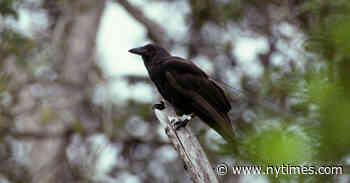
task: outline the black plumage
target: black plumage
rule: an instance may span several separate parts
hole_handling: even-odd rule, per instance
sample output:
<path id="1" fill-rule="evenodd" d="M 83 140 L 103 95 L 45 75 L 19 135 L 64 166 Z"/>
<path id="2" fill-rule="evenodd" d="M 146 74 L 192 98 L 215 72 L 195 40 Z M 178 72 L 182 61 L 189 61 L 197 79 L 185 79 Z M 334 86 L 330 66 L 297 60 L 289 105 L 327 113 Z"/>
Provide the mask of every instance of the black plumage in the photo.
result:
<path id="1" fill-rule="evenodd" d="M 162 47 L 153 44 L 149 44 L 145 46 L 129 50 L 129 52 L 136 54 L 141 55 L 150 77 L 156 86 L 162 97 L 175 107 L 176 109 L 181 111 L 185 114 L 193 114 L 199 117 L 205 123 L 216 131 L 227 140 L 233 140 L 234 136 L 231 124 L 231 120 L 228 116 L 231 106 L 222 88 L 203 71 L 190 61 L 178 57 L 172 56 Z"/>

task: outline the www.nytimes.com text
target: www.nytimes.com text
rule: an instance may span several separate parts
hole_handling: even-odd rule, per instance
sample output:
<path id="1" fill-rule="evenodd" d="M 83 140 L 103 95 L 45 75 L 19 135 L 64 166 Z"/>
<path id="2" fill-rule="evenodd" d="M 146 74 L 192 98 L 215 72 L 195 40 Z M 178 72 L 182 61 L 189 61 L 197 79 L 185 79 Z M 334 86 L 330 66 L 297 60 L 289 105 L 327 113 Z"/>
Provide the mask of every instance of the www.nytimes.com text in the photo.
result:
<path id="1" fill-rule="evenodd" d="M 309 166 L 303 165 L 282 165 L 274 166 L 270 165 L 264 166 L 242 165 L 234 165 L 230 166 L 225 163 L 223 163 L 216 166 L 215 170 L 218 175 L 226 175 L 229 173 L 236 175 L 274 175 L 277 177 L 281 175 L 342 175 L 344 167 L 341 165 L 322 165 L 318 166 L 310 165 Z"/>

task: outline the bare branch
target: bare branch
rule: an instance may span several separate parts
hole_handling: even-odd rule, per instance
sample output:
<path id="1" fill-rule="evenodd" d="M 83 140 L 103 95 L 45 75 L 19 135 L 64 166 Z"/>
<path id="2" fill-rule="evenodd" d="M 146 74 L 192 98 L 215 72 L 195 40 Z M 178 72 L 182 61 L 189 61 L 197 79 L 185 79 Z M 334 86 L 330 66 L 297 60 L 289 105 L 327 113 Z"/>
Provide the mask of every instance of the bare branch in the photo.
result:
<path id="1" fill-rule="evenodd" d="M 170 38 L 166 33 L 165 29 L 162 27 L 157 23 L 145 16 L 142 11 L 133 5 L 131 4 L 126 0 L 116 0 L 126 11 L 138 21 L 145 26 L 148 32 L 148 35 L 151 40 L 158 44 L 168 48 L 171 46 L 171 42 L 172 42 Z"/>
<path id="2" fill-rule="evenodd" d="M 22 132 L 14 130 L 9 131 L 8 134 L 16 138 L 20 138 L 24 140 L 28 140 L 32 139 L 37 140 L 45 140 L 55 138 L 60 138 L 68 136 L 73 133 L 73 130 L 71 129 L 67 129 L 66 131 L 59 133 L 58 132 L 56 133 L 38 132 Z"/>
<path id="3" fill-rule="evenodd" d="M 166 108 L 160 111 L 160 110 L 155 109 L 155 113 L 158 119 L 162 123 L 166 125 L 165 131 L 175 149 L 178 153 L 185 164 L 185 168 L 189 173 L 193 182 L 198 183 L 218 183 L 218 180 L 203 149 L 194 135 L 188 126 L 184 128 L 178 129 L 180 130 L 175 130 L 168 118 L 170 116 L 176 116 L 175 112 L 170 106 L 166 106 Z"/>
<path id="4" fill-rule="evenodd" d="M 123 76 L 123 78 L 124 79 L 130 84 L 136 84 L 141 83 L 152 84 L 151 80 L 147 77 L 143 76 L 131 75 L 127 75 Z"/>

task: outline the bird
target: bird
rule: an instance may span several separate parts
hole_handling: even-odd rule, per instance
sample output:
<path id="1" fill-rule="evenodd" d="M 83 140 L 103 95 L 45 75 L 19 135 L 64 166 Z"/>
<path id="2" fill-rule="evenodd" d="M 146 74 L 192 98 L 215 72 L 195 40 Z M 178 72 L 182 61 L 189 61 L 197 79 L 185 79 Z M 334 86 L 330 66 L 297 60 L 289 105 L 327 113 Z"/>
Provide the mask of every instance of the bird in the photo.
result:
<path id="1" fill-rule="evenodd" d="M 231 108 L 231 105 L 223 89 L 208 75 L 191 61 L 176 56 L 172 56 L 167 50 L 160 46 L 155 44 L 147 44 L 147 45 L 135 48 L 129 50 L 130 53 L 141 56 L 150 78 L 163 98 L 174 107 L 177 112 L 183 115 L 196 116 L 202 121 L 222 136 L 227 141 L 233 141 L 235 137 L 231 121 L 228 114 Z M 175 127 L 176 130 L 186 125 L 189 120 L 177 120 Z M 160 109 L 164 109 L 164 103 L 154 105 L 155 108 Z"/>

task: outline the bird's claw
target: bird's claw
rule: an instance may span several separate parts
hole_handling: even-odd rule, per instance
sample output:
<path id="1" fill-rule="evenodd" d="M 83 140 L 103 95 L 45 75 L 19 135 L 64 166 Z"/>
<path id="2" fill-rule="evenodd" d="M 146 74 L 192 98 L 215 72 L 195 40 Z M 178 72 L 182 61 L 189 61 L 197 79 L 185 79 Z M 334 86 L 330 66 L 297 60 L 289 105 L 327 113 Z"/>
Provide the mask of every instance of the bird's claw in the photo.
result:
<path id="1" fill-rule="evenodd" d="M 184 115 L 177 117 L 169 117 L 169 119 L 172 123 L 175 130 L 179 130 L 181 127 L 185 127 L 190 120 L 191 120 L 193 116 L 192 114 L 190 115 Z"/>
<path id="2" fill-rule="evenodd" d="M 165 105 L 164 101 L 160 101 L 160 103 L 156 104 L 155 103 L 152 107 L 153 111 L 155 109 L 161 110 L 165 109 Z"/>
<path id="3" fill-rule="evenodd" d="M 189 121 L 190 120 L 186 120 L 182 121 L 178 121 L 173 124 L 174 125 L 174 129 L 177 130 L 178 130 L 182 127 L 186 127 L 186 126 Z"/>

